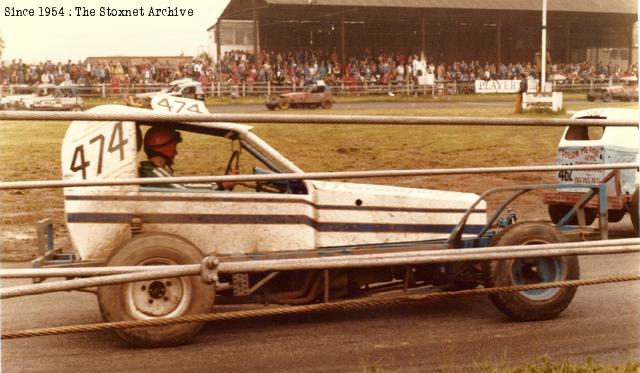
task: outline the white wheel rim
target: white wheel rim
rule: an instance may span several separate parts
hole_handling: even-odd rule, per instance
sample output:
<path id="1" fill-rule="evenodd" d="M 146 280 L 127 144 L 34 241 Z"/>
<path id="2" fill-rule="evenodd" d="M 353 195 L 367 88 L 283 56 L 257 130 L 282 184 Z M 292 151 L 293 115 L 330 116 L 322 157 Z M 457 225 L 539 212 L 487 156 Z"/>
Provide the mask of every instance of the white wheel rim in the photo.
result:
<path id="1" fill-rule="evenodd" d="M 192 295 L 192 290 L 188 279 L 175 277 L 169 278 L 143 281 L 126 284 L 123 286 L 127 309 L 131 316 L 135 319 L 148 319 L 164 317 L 173 317 L 182 315 L 189 305 Z M 179 264 L 174 261 L 163 258 L 152 258 L 144 261 L 139 265 L 162 265 Z"/>

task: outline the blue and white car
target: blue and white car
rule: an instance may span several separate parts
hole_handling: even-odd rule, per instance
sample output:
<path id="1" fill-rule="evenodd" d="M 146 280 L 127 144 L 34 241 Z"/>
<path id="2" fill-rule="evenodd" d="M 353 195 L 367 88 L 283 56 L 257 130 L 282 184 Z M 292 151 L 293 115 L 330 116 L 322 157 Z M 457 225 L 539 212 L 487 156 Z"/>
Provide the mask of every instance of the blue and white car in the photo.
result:
<path id="1" fill-rule="evenodd" d="M 254 261 L 289 258 L 301 261 L 339 255 L 351 261 L 372 254 L 410 254 L 421 250 L 462 249 L 480 246 L 562 242 L 566 240 L 556 228 L 546 223 L 513 223 L 497 233 L 490 231 L 485 202 L 472 193 L 317 180 L 286 180 L 282 181 L 237 183 L 231 191 L 209 184 L 183 185 L 179 188 L 138 185 L 68 187 L 63 191 L 66 223 L 77 261 L 110 266 L 195 264 L 212 255 L 222 261 Z M 347 267 L 335 270 L 307 269 L 276 271 L 221 273 L 216 284 L 209 285 L 196 276 L 138 282 L 98 287 L 98 299 L 104 319 L 110 321 L 153 319 L 209 312 L 215 302 L 296 305 L 364 296 L 385 290 L 421 287 L 434 290 L 474 288 L 479 285 L 501 286 L 578 278 L 578 259 L 574 257 L 551 258 L 482 262 L 437 263 L 396 266 Z M 212 174 L 230 174 L 303 173 L 300 168 L 254 133 L 251 126 L 232 123 L 197 122 L 160 124 L 121 121 L 103 122 L 74 121 L 70 124 L 62 145 L 61 159 L 64 181 L 137 178 L 140 164 L 147 157 L 140 151 L 143 132 L 152 125 L 168 125 L 180 131 L 183 139 L 175 166 L 183 177 L 193 161 L 207 162 Z M 566 308 L 575 294 L 575 287 L 505 294 L 491 298 L 498 308 L 515 319 L 532 320 L 553 318 Z M 182 343 L 198 331 L 202 323 L 188 323 L 161 327 L 117 330 L 120 337 L 137 345 L 149 346 Z M 154 112 L 206 113 L 203 102 L 166 95 L 157 95 L 150 101 Z M 111 105 L 90 108 L 91 113 L 150 113 L 148 109 Z"/>

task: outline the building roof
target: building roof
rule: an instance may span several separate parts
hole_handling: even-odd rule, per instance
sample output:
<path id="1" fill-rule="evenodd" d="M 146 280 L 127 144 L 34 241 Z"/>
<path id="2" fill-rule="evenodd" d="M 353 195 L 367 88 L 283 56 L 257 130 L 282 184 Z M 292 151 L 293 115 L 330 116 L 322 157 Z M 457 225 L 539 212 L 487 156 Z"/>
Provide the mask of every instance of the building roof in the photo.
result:
<path id="1" fill-rule="evenodd" d="M 542 1 L 538 0 L 263 0 L 266 4 L 277 5 L 320 5 L 324 6 L 373 7 L 420 8 L 439 8 L 450 9 L 454 8 L 465 9 L 480 9 L 538 11 L 542 11 Z M 574 12 L 613 13 L 636 14 L 638 5 L 636 0 L 549 0 L 547 6 L 549 11 Z"/>

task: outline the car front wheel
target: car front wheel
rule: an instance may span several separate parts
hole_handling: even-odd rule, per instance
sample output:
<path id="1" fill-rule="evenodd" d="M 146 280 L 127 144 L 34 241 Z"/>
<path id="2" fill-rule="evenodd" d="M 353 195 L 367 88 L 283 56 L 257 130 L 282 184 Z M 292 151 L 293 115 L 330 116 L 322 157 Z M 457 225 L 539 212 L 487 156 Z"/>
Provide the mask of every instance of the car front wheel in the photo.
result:
<path id="1" fill-rule="evenodd" d="M 485 288 L 504 287 L 579 279 L 579 265 L 578 258 L 574 256 L 564 256 L 562 257 L 522 258 L 493 261 L 484 265 Z M 577 289 L 573 287 L 529 290 L 512 293 L 497 293 L 488 295 L 491 301 L 501 312 L 518 321 L 541 320 L 554 318 L 567 308 L 575 295 Z M 567 242 L 567 238 L 553 226 L 539 222 L 527 222 L 516 224 L 504 229 L 494 239 L 493 246 L 502 246 L 544 244 Z"/>
<path id="2" fill-rule="evenodd" d="M 573 206 L 567 205 L 548 205 L 548 213 L 551 220 L 555 225 L 570 211 Z M 597 213 L 595 209 L 591 208 L 584 208 L 585 218 L 585 223 L 587 226 L 592 224 L 595 220 Z M 569 219 L 566 223 L 568 225 L 578 225 L 577 212 L 574 216 Z"/>

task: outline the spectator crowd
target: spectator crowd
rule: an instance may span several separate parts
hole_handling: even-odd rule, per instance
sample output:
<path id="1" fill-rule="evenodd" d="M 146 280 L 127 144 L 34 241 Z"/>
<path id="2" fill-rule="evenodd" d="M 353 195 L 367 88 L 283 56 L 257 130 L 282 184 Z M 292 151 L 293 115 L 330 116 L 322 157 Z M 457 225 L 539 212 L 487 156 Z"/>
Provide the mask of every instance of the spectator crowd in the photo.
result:
<path id="1" fill-rule="evenodd" d="M 383 52 L 374 53 L 368 48 L 357 56 L 350 56 L 343 67 L 336 50 L 310 49 L 281 51 L 263 50 L 257 55 L 244 51 L 225 52 L 221 59 L 213 63 L 206 55 L 196 58 L 190 63 L 174 64 L 149 58 L 137 64 L 123 62 L 103 61 L 93 64 L 71 61 L 54 63 L 50 61 L 28 64 L 19 59 L 8 63 L 0 62 L 0 81 L 1 85 L 14 84 L 26 84 L 30 85 L 43 83 L 88 85 L 105 83 L 115 87 L 137 84 L 163 84 L 179 78 L 190 77 L 206 85 L 217 82 L 230 83 L 244 83 L 250 86 L 256 83 L 269 81 L 273 84 L 288 85 L 301 85 L 321 78 L 331 85 L 380 84 L 409 83 L 426 74 L 432 74 L 437 81 L 473 82 L 478 79 L 516 79 L 520 74 L 535 75 L 539 68 L 531 62 L 502 63 L 498 65 L 494 63 L 475 61 L 457 61 L 450 63 L 438 62 L 431 58 L 414 54 L 387 53 Z M 632 64 L 628 70 L 617 65 L 584 63 L 548 64 L 548 75 L 575 83 L 587 83 L 591 81 L 615 81 L 626 76 L 637 76 L 637 66 Z"/>

